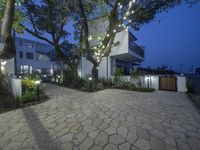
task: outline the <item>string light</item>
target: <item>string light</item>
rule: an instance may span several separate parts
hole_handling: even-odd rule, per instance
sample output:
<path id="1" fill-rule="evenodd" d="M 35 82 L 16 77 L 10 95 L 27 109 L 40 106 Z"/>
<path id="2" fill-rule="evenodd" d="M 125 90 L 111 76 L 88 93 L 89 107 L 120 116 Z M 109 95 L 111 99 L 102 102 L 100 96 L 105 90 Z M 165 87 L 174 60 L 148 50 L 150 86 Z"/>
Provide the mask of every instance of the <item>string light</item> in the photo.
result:
<path id="1" fill-rule="evenodd" d="M 115 33 L 116 31 L 114 28 L 113 32 Z"/>
<path id="2" fill-rule="evenodd" d="M 120 9 L 122 9 L 122 7 L 124 6 L 120 5 Z"/>
<path id="3" fill-rule="evenodd" d="M 103 44 L 103 48 L 105 48 L 105 46 Z"/>
<path id="4" fill-rule="evenodd" d="M 107 34 L 107 37 L 109 37 L 109 34 Z"/>
<path id="5" fill-rule="evenodd" d="M 129 23 L 131 23 L 131 20 L 129 20 Z"/>
<path id="6" fill-rule="evenodd" d="M 121 24 L 119 24 L 118 27 L 121 27 Z"/>
<path id="7" fill-rule="evenodd" d="M 100 38 L 102 37 L 98 37 L 98 40 L 102 39 Z"/>

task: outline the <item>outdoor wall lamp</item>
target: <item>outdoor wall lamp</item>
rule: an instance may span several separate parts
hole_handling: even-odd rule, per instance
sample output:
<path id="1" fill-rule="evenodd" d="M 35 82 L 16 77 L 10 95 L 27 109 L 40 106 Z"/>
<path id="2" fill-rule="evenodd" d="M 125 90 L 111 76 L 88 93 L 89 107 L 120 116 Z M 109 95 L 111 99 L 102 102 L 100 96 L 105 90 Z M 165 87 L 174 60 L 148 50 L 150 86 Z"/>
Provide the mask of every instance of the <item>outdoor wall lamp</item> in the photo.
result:
<path id="1" fill-rule="evenodd" d="M 38 80 L 36 81 L 35 82 L 35 83 L 37 87 L 37 98 L 39 101 L 40 97 L 39 90 L 39 85 L 41 82 L 42 81 Z"/>
<path id="2" fill-rule="evenodd" d="M 8 61 L 1 61 L 1 65 L 0 66 L 1 66 L 0 68 L 3 72 L 5 70 L 5 66 L 7 62 Z"/>
<path id="3" fill-rule="evenodd" d="M 92 90 L 92 77 L 89 77 L 89 81 L 90 89 L 90 93 Z"/>

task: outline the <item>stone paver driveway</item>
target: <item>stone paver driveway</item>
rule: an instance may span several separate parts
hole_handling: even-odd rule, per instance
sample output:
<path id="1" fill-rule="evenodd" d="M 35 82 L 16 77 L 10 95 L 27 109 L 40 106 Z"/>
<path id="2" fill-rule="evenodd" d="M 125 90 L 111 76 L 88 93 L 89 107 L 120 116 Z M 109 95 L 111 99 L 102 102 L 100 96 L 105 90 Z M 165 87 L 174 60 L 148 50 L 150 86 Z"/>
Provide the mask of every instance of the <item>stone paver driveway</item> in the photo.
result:
<path id="1" fill-rule="evenodd" d="M 32 107 L 9 112 L 0 115 L 0 149 L 7 150 L 39 149 L 43 150 L 48 149 L 85 150 L 89 149 L 94 150 L 144 150 L 200 150 L 200 116 L 183 93 L 179 93 L 162 91 L 157 91 L 153 93 L 143 93 L 110 89 L 94 93 L 85 93 L 65 88 L 50 85 L 46 85 L 46 89 L 51 98 L 49 101 Z"/>

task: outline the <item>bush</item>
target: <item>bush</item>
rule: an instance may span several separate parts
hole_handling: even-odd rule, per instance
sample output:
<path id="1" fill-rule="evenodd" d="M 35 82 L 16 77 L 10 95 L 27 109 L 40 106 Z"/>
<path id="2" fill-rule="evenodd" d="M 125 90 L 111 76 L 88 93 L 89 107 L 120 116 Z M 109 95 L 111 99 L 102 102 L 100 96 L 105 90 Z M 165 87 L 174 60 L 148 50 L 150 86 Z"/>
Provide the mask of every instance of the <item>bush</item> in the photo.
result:
<path id="1" fill-rule="evenodd" d="M 114 79 L 113 77 L 114 84 L 116 84 L 120 81 L 120 77 L 121 77 L 123 72 L 122 68 L 116 68 L 115 72 L 114 73 Z"/>
<path id="2" fill-rule="evenodd" d="M 137 86 L 141 88 L 142 86 L 142 78 L 145 74 L 145 72 L 138 70 L 133 70 L 132 74 L 131 75 L 131 81 L 135 83 Z"/>
<path id="3" fill-rule="evenodd" d="M 32 102 L 37 100 L 37 95 L 36 91 L 29 91 L 25 93 L 22 95 L 22 103 Z"/>
<path id="4" fill-rule="evenodd" d="M 188 93 L 190 93 L 194 92 L 194 90 L 191 80 L 187 78 L 186 81 L 186 88 Z"/>
<path id="5" fill-rule="evenodd" d="M 152 88 L 141 87 L 138 87 L 133 83 L 129 81 L 121 81 L 115 86 L 113 87 L 116 88 L 128 90 L 142 92 L 152 92 L 156 90 Z"/>

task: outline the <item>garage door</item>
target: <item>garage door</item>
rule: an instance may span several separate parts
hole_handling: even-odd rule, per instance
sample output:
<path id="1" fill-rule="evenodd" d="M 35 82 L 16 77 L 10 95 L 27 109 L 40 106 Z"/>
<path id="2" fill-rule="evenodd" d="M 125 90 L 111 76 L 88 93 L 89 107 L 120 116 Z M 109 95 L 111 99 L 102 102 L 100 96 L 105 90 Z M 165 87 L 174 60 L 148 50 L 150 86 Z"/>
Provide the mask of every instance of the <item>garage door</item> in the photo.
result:
<path id="1" fill-rule="evenodd" d="M 177 91 L 177 82 L 176 84 L 177 80 L 176 77 L 160 77 L 159 80 L 159 89 L 162 90 Z"/>

